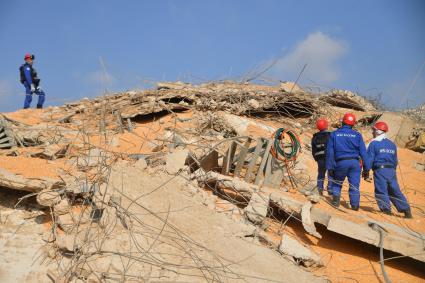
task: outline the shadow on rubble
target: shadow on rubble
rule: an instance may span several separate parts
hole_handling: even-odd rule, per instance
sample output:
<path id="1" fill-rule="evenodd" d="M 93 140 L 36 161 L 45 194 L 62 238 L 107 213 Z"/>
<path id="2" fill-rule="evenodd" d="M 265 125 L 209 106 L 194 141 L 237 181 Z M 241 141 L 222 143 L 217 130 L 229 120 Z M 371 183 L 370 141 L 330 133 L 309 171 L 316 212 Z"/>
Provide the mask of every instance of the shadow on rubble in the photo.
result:
<path id="1" fill-rule="evenodd" d="M 308 237 L 303 227 L 299 216 L 294 216 L 299 219 L 292 217 L 285 225 L 291 228 L 291 229 L 302 242 L 312 246 L 317 246 L 342 253 L 352 256 L 359 257 L 367 260 L 372 263 L 379 262 L 379 248 L 374 246 L 339 234 L 328 230 L 325 226 L 317 223 L 315 224 L 317 231 L 323 236 L 316 244 Z M 384 250 L 384 258 L 388 259 L 394 257 L 401 257 L 386 261 L 385 260 L 385 265 L 409 274 L 425 279 L 425 263 L 390 251 Z M 290 215 L 274 206 L 269 212 L 269 217 L 277 222 L 286 221 Z M 354 265 L 352 269 L 342 271 L 355 275 L 362 275 L 366 267 L 362 268 Z M 380 269 L 375 271 L 381 273 Z M 281 224 L 277 223 L 278 227 Z"/>
<path id="2" fill-rule="evenodd" d="M 19 199 L 31 193 L 28 192 L 10 189 L 6 187 L 0 187 L 0 208 L 3 208 L 14 209 L 15 205 L 18 203 Z M 26 204 L 36 204 L 36 201 L 35 196 L 27 198 L 20 203 L 20 206 Z"/>
<path id="3" fill-rule="evenodd" d="M 321 225 L 317 225 L 317 230 L 322 236 L 317 245 L 321 247 L 340 252 L 350 255 L 364 258 L 369 261 L 375 262 L 379 262 L 379 248 L 374 246 L 327 230 L 325 226 Z M 384 250 L 384 258 L 401 257 L 391 260 L 385 261 L 385 265 L 390 267 L 418 277 L 425 278 L 425 263 L 408 257 L 405 257 L 395 252 Z M 352 270 L 344 270 L 345 272 L 353 274 L 361 275 L 365 270 L 357 269 L 355 265 Z"/>
<path id="4" fill-rule="evenodd" d="M 286 101 L 275 106 L 255 111 L 251 110 L 245 114 L 260 118 L 270 117 L 272 116 L 276 117 L 277 116 L 293 118 L 308 118 L 312 116 L 316 111 L 315 107 L 310 103 L 306 101 L 298 102 L 300 101 Z"/>
<path id="5" fill-rule="evenodd" d="M 146 124 L 151 123 L 155 121 L 157 121 L 166 116 L 167 116 L 172 113 L 181 113 L 187 111 L 187 109 L 176 109 L 172 112 L 165 110 L 160 111 L 155 113 L 151 113 L 142 115 L 138 115 L 132 118 L 131 119 L 132 122 L 140 124 Z"/>

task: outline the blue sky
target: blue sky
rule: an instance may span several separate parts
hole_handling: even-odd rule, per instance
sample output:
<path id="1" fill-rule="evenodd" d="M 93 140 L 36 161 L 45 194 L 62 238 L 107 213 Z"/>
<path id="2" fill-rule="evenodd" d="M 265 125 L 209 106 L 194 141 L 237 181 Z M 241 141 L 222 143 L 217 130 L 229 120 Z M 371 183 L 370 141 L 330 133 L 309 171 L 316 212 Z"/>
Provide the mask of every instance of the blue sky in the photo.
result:
<path id="1" fill-rule="evenodd" d="M 56 0 L 28 1 L 0 1 L 0 111 L 13 111 L 23 106 L 24 90 L 19 81 L 18 69 L 26 52 L 36 54 L 35 66 L 42 80 L 41 84 L 47 95 L 47 105 L 58 105 L 85 97 L 98 96 L 105 90 L 114 91 L 149 87 L 153 81 L 178 79 L 192 81 L 240 78 L 250 70 L 275 62 L 274 66 L 264 75 L 269 79 L 294 81 L 305 63 L 307 67 L 300 79 L 300 85 L 326 90 L 332 87 L 353 90 L 369 96 L 381 94 L 383 102 L 394 108 L 419 105 L 425 102 L 425 1 L 420 0 L 274 1 L 223 0 L 211 1 L 99 1 L 89 0 L 60 1 Z"/>

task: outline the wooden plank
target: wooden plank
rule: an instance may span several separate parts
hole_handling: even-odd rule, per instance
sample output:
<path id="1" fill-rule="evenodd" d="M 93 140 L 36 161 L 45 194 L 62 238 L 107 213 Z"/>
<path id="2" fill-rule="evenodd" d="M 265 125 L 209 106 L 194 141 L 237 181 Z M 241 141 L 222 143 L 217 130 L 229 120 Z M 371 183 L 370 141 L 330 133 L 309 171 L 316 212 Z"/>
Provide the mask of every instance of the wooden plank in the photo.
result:
<path id="1" fill-rule="evenodd" d="M 0 130 L 0 138 L 2 138 L 7 135 L 6 134 L 5 132 L 1 132 Z"/>
<path id="2" fill-rule="evenodd" d="M 269 154 L 267 158 L 266 164 L 264 170 L 264 180 L 263 185 L 267 185 L 265 184 L 269 181 L 272 174 L 272 156 Z"/>
<path id="3" fill-rule="evenodd" d="M 123 124 L 121 113 L 117 110 L 116 112 L 115 110 L 115 115 L 117 119 L 118 124 L 120 131 L 120 133 L 124 133 L 124 129 Z"/>
<path id="4" fill-rule="evenodd" d="M 237 146 L 236 142 L 232 141 L 232 142 L 229 147 L 228 151 L 223 161 L 222 175 L 223 174 L 228 174 L 232 163 L 233 157 L 235 153 Z"/>
<path id="5" fill-rule="evenodd" d="M 245 159 L 247 155 L 252 139 L 249 137 L 241 149 L 239 154 L 239 158 L 234 172 L 234 176 L 238 177 L 240 174 L 240 172 L 245 162 Z"/>
<path id="6" fill-rule="evenodd" d="M 271 147 L 273 142 L 270 140 L 266 140 L 267 144 L 265 151 L 263 155 L 262 160 L 259 167 L 256 178 L 254 184 L 258 185 L 260 181 L 264 178 L 264 169 L 266 165 L 267 160 L 270 153 L 270 149 Z"/>
<path id="7" fill-rule="evenodd" d="M 4 138 L 0 139 L 0 144 L 8 142 L 11 142 L 11 138 L 7 136 Z"/>
<path id="8" fill-rule="evenodd" d="M 253 170 L 260 153 L 261 150 L 263 146 L 264 142 L 262 138 L 258 138 L 256 142 L 256 146 L 253 153 L 252 157 L 248 165 L 246 175 L 245 173 L 245 178 L 244 180 L 248 182 L 251 180 Z"/>
<path id="9" fill-rule="evenodd" d="M 278 160 L 274 157 L 275 156 L 269 155 L 270 163 L 270 168 L 266 168 L 266 174 L 263 185 L 268 186 L 274 188 L 280 188 L 280 185 L 283 178 L 284 172 L 284 167 L 285 169 L 283 162 L 282 162 Z"/>
<path id="10" fill-rule="evenodd" d="M 0 144 L 0 148 L 8 148 L 13 146 L 13 144 L 9 143 L 3 143 L 5 144 Z"/>
<path id="11" fill-rule="evenodd" d="M 132 132 L 134 128 L 133 129 L 133 125 L 130 118 L 127 118 L 128 131 L 131 132 Z"/>

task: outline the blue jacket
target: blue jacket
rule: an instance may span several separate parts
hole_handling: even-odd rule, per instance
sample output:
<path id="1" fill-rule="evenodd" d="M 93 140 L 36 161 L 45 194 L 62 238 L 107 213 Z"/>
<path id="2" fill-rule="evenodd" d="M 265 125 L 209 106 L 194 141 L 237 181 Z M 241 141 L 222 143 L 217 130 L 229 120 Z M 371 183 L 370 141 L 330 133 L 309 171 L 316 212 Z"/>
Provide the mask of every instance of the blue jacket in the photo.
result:
<path id="1" fill-rule="evenodd" d="M 362 135 L 358 132 L 353 130 L 350 126 L 344 125 L 342 127 L 331 133 L 328 143 L 327 147 L 326 162 L 326 170 L 335 170 L 336 163 L 339 159 L 352 158 L 357 158 L 362 157 L 364 170 L 370 170 L 370 165 L 368 161 L 368 157 L 365 145 L 363 139 Z"/>
<path id="2" fill-rule="evenodd" d="M 395 168 L 398 162 L 397 155 L 397 148 L 395 144 L 390 140 L 386 138 L 380 141 L 375 140 L 370 143 L 367 151 L 370 164 L 370 167 L 376 167 L 382 165 L 390 165 Z"/>
<path id="3" fill-rule="evenodd" d="M 37 73 L 34 68 L 30 64 L 26 63 L 20 66 L 20 80 L 22 84 L 30 86 L 31 84 L 35 84 L 33 85 L 38 86 L 40 82 L 40 80 L 38 77 Z"/>

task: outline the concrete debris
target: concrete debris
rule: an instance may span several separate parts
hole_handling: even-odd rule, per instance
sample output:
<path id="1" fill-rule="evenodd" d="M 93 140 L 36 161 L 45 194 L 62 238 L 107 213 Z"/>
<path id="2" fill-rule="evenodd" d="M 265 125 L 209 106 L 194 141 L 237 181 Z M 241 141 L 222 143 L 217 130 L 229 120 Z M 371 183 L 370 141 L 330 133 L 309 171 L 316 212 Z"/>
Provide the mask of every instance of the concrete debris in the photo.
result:
<path id="1" fill-rule="evenodd" d="M 84 170 L 89 168 L 92 167 L 98 166 L 99 164 L 106 163 L 111 156 L 110 154 L 98 148 L 94 148 L 85 152 L 85 154 L 81 157 L 77 159 L 77 166 L 82 169 Z"/>
<path id="2" fill-rule="evenodd" d="M 245 215 L 248 219 L 250 221 L 255 224 L 261 224 L 266 217 L 268 212 L 269 204 L 269 195 L 261 193 L 262 192 L 254 192 L 251 196 L 250 200 L 247 207 L 244 209 Z"/>
<path id="3" fill-rule="evenodd" d="M 248 105 L 253 108 L 256 109 L 260 108 L 260 105 L 258 101 L 254 99 L 250 99 L 248 102 Z"/>
<path id="4" fill-rule="evenodd" d="M 138 159 L 134 165 L 137 168 L 141 170 L 143 170 L 147 168 L 147 166 L 148 166 L 145 158 L 142 158 Z"/>
<path id="5" fill-rule="evenodd" d="M 61 196 L 59 192 L 50 190 L 44 190 L 38 193 L 36 198 L 38 203 L 41 205 L 49 207 L 52 207 L 57 204 L 61 202 Z"/>
<path id="6" fill-rule="evenodd" d="M 425 123 L 425 104 L 423 104 L 415 108 L 413 108 L 405 110 L 403 112 L 414 120 L 419 121 Z"/>
<path id="7" fill-rule="evenodd" d="M 325 96 L 322 99 L 328 103 L 335 106 L 345 108 L 351 109 L 359 111 L 376 111 L 376 108 L 368 100 L 361 96 L 352 92 L 347 90 L 343 90 L 333 89 Z"/>
<path id="8" fill-rule="evenodd" d="M 51 190 L 62 187 L 65 185 L 63 182 L 64 181 L 56 180 L 46 177 L 41 177 L 36 179 L 34 178 L 27 178 L 23 176 L 14 174 L 0 167 L 0 187 L 5 187 L 10 189 L 17 190 L 33 192 L 39 192 L 45 190 Z"/>
<path id="9" fill-rule="evenodd" d="M 301 93 L 305 91 L 298 85 L 294 82 L 291 82 L 287 81 L 285 82 L 281 82 L 280 85 L 280 89 L 285 92 L 288 93 Z"/>
<path id="10" fill-rule="evenodd" d="M 72 216 L 70 215 L 72 214 L 65 214 L 57 216 L 57 223 L 60 228 L 67 234 L 71 234 L 73 230 L 76 225 Z"/>
<path id="11" fill-rule="evenodd" d="M 53 205 L 53 209 L 55 214 L 57 215 L 61 215 L 69 213 L 70 211 L 71 206 L 67 198 L 63 198 L 60 202 Z M 44 205 L 47 206 L 49 205 Z M 53 203 L 52 201 L 51 203 Z"/>
<path id="12" fill-rule="evenodd" d="M 182 81 L 179 81 L 175 82 L 161 82 L 157 83 L 157 90 L 166 89 L 182 90 L 189 87 L 192 87 L 192 85 L 188 83 L 180 82 Z"/>
<path id="13" fill-rule="evenodd" d="M 0 117 L 0 149 L 7 149 L 12 147 L 16 145 L 16 143 L 13 134 L 10 129 L 9 123 L 7 121 L 1 114 Z"/>
<path id="14" fill-rule="evenodd" d="M 408 148 L 414 151 L 421 152 L 425 152 L 425 128 L 414 128 L 412 132 L 408 142 L 406 144 L 406 148 Z"/>
<path id="15" fill-rule="evenodd" d="M 378 236 L 376 232 L 370 233 L 371 229 L 366 222 L 358 223 L 335 216 L 330 212 L 312 207 L 310 210 L 310 217 L 311 221 L 307 221 L 307 223 L 319 223 L 327 227 L 328 230 L 358 240 L 377 246 L 379 246 Z M 385 227 L 389 232 L 384 243 L 384 248 L 401 254 L 406 255 L 421 261 L 425 261 L 425 255 L 421 254 L 414 254 L 412 250 L 421 250 L 423 243 L 421 239 L 413 236 L 401 228 L 397 228 L 397 226 L 390 226 L 380 223 L 380 225 Z M 215 180 L 219 189 L 230 189 L 243 197 L 244 199 L 249 200 L 254 192 L 258 190 L 258 186 L 247 183 L 243 181 L 213 172 L 209 172 L 206 174 L 200 175 L 197 180 L 201 182 L 211 182 Z M 271 191 L 270 196 L 270 202 L 277 207 L 288 214 L 301 216 L 301 214 L 304 203 L 297 200 L 289 196 L 282 192 Z M 425 235 L 420 237 L 425 238 Z M 312 228 L 311 225 L 308 229 Z"/>
<path id="16" fill-rule="evenodd" d="M 291 256 L 298 262 L 302 264 L 307 267 L 320 267 L 324 265 L 319 255 L 315 253 L 310 249 L 303 245 L 293 238 L 285 234 L 282 237 L 279 247 L 279 251 L 283 254 Z"/>
<path id="17" fill-rule="evenodd" d="M 308 201 L 304 203 L 301 210 L 301 214 L 302 224 L 304 228 L 309 234 L 321 239 L 322 237 L 316 230 L 314 223 L 311 218 L 311 213 L 310 211 L 312 207 L 312 205 L 310 201 Z"/>
<path id="18" fill-rule="evenodd" d="M 202 192 L 202 199 L 203 197 L 202 203 L 210 209 L 215 209 L 216 207 L 217 196 L 213 195 L 209 195 L 209 194 L 203 191 Z"/>
<path id="19" fill-rule="evenodd" d="M 74 231 L 79 227 L 91 221 L 92 221 L 92 210 L 88 207 L 82 206 L 84 207 L 80 207 L 81 211 L 69 211 L 69 213 L 60 215 L 57 216 L 57 223 L 62 230 L 67 234 L 71 234 Z"/>
<path id="20" fill-rule="evenodd" d="M 418 171 L 425 171 L 425 161 L 424 163 L 416 162 L 415 167 Z"/>
<path id="21" fill-rule="evenodd" d="M 187 157 L 189 152 L 187 149 L 177 148 L 172 152 L 167 155 L 166 160 L 166 170 L 168 173 L 173 175 L 178 173 L 185 165 Z"/>
<path id="22" fill-rule="evenodd" d="M 308 195 L 307 198 L 310 201 L 314 203 L 316 203 L 320 202 L 321 198 L 320 195 L 316 194 L 310 194 L 312 195 Z"/>
<path id="23" fill-rule="evenodd" d="M 330 255 L 330 267 L 342 257 L 327 247 L 328 237 L 337 235 L 335 249 L 340 248 L 341 241 L 359 241 L 379 247 L 379 236 L 367 223 L 374 221 L 388 231 L 383 244 L 384 249 L 425 262 L 420 224 L 419 204 L 412 202 L 415 218 L 405 220 L 409 230 L 380 220 L 380 214 L 363 210 L 354 212 L 342 206 L 338 211 L 327 204 L 329 198 L 318 194 L 309 145 L 315 119 L 326 116 L 331 124 L 336 123 L 344 111 L 341 107 L 362 111 L 374 110 L 372 103 L 351 92 L 335 90 L 324 96 L 316 95 L 290 81 L 271 86 L 225 81 L 196 85 L 180 82 L 159 82 L 156 89 L 117 93 L 35 111 L 28 109 L 0 116 L 0 145 L 6 145 L 0 151 L 0 247 L 0 266 L 10 268 L 22 257 L 14 253 L 16 239 L 34 239 L 24 249 L 26 255 L 41 251 L 46 266 L 36 271 L 50 274 L 50 280 L 68 282 L 122 281 L 128 277 L 137 281 L 185 282 L 200 281 L 264 281 L 323 282 L 320 278 L 296 266 L 292 262 L 308 267 L 322 267 L 323 263 L 319 255 L 297 240 L 313 242 L 323 254 Z M 361 131 L 379 119 L 389 121 L 390 128 L 405 140 L 415 125 L 412 119 L 394 113 L 373 111 L 360 117 L 357 129 Z M 280 126 L 300 136 L 303 150 L 291 162 L 278 161 L 272 134 Z M 425 166 L 418 153 L 406 150 L 411 158 L 403 173 L 420 175 Z M 421 148 L 422 131 L 417 131 L 412 148 Z M 22 282 L 25 278 L 5 277 L 2 272 L 0 282 Z M 332 279 L 326 266 L 319 272 Z M 292 146 L 282 138 L 282 150 Z M 36 282 L 48 282 L 48 278 L 34 278 Z M 34 192 L 28 195 L 6 189 Z M 363 193 L 370 193 L 370 185 L 362 188 Z M 20 270 L 29 271 L 30 261 L 27 266 L 20 266 Z M 145 261 L 155 256 L 154 262 Z"/>
<path id="24" fill-rule="evenodd" d="M 67 145 L 62 146 L 57 144 L 51 144 L 53 145 L 48 145 L 42 150 L 38 152 L 31 154 L 31 157 L 35 157 L 44 159 L 53 160 L 55 159 L 64 157 L 67 151 L 69 146 Z"/>
<path id="25" fill-rule="evenodd" d="M 257 123 L 243 117 L 242 117 L 227 113 L 220 113 L 226 124 L 230 126 L 237 135 L 241 136 L 245 136 L 249 134 L 248 131 L 251 128 L 258 128 L 264 131 L 265 134 L 272 134 L 276 129 L 270 126 L 257 122 Z"/>

